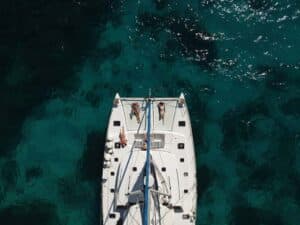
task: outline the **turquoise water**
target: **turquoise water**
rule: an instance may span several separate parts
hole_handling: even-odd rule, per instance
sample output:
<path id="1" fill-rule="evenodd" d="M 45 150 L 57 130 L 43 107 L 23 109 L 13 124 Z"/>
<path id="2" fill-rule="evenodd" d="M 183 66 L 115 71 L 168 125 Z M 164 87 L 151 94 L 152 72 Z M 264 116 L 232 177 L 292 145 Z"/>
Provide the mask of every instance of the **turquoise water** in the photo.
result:
<path id="1" fill-rule="evenodd" d="M 96 0 L 48 1 L 37 0 L 29 2 L 18 0 L 3 2 L 0 11 L 0 106 L 0 223 L 7 225 L 72 225 L 89 225 L 100 224 L 100 189 L 101 159 L 106 126 L 113 97 L 117 91 L 122 96 L 146 96 L 150 87 L 154 96 L 178 96 L 181 91 L 185 93 L 190 110 L 196 147 L 198 186 L 197 225 L 298 225 L 300 220 L 300 59 L 300 2 L 295 0 L 209 0 L 187 1 L 155 0 L 143 1 Z"/>

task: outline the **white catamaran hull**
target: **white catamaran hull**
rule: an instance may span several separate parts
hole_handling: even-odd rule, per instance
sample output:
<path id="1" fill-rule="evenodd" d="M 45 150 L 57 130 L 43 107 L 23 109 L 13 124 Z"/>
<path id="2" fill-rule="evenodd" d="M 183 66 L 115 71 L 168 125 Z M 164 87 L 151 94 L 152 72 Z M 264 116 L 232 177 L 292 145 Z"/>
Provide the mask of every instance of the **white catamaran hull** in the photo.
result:
<path id="1" fill-rule="evenodd" d="M 104 156 L 102 180 L 102 224 L 107 225 L 175 225 L 195 224 L 197 192 L 195 158 L 193 138 L 188 109 L 183 94 L 178 98 L 120 98 L 118 93 L 115 98 L 108 125 Z M 149 152 L 149 174 L 147 174 L 147 152 Z"/>

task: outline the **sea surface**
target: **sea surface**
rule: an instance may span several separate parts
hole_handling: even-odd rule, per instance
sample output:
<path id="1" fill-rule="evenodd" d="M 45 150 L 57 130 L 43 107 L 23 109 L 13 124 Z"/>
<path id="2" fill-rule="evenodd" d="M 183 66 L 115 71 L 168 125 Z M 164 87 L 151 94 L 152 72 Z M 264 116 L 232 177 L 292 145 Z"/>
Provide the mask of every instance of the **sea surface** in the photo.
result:
<path id="1" fill-rule="evenodd" d="M 197 225 L 300 225 L 300 0 L 90 0 L 30 0 L 2 0 L 0 8 L 0 225 L 98 225 L 100 220 L 100 190 L 102 157 L 106 127 L 114 95 L 117 91 L 122 96 L 146 96 L 150 87 L 154 96 L 179 96 L 181 91 L 185 94 L 190 111 L 197 156 L 198 198 Z"/>

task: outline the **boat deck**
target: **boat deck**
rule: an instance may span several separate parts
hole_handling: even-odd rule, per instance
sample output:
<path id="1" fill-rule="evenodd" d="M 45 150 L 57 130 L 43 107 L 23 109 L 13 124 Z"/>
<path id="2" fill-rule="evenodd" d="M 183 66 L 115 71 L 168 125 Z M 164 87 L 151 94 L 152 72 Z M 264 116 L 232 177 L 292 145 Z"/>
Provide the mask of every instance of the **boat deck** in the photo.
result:
<path id="1" fill-rule="evenodd" d="M 194 148 L 192 132 L 188 110 L 185 103 L 180 105 L 177 98 L 151 98 L 152 107 L 151 114 L 152 121 L 151 132 L 151 161 L 152 175 L 150 180 L 153 184 L 153 192 L 151 192 L 150 220 L 150 224 L 173 225 L 195 224 L 196 200 L 197 196 L 196 191 L 196 174 Z M 102 181 L 102 206 L 103 224 L 108 225 L 116 224 L 141 225 L 142 221 L 144 177 L 144 169 L 146 157 L 145 142 L 147 125 L 145 116 L 146 100 L 142 98 L 119 98 L 117 94 L 112 110 L 107 131 L 107 141 L 104 155 L 104 159 Z M 140 107 L 140 122 L 132 113 L 132 104 L 137 102 Z M 158 105 L 162 101 L 165 106 L 164 119 L 160 119 Z M 122 147 L 119 136 L 123 130 L 127 140 L 127 145 Z"/>

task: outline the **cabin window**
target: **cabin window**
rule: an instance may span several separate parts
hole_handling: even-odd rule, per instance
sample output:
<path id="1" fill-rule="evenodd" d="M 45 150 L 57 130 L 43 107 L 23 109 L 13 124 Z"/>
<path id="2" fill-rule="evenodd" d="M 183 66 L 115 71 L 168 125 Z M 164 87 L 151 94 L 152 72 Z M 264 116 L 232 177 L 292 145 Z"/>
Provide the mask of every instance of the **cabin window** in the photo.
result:
<path id="1" fill-rule="evenodd" d="M 114 213 L 110 213 L 109 216 L 109 218 L 116 218 L 116 214 Z"/>
<path id="2" fill-rule="evenodd" d="M 111 190 L 110 188 L 110 192 L 113 193 L 116 191 L 112 188 Z"/>
<path id="3" fill-rule="evenodd" d="M 185 121 L 179 121 L 178 124 L 179 127 L 185 127 L 186 124 Z"/>
<path id="4" fill-rule="evenodd" d="M 115 148 L 117 149 L 121 147 L 120 143 L 118 142 L 115 143 Z"/>
<path id="5" fill-rule="evenodd" d="M 116 175 L 115 174 L 115 172 L 113 171 L 109 174 L 112 176 Z"/>
<path id="6" fill-rule="evenodd" d="M 174 212 L 177 213 L 182 213 L 183 211 L 182 207 L 180 206 L 173 206 Z"/>
<path id="7" fill-rule="evenodd" d="M 184 143 L 178 143 L 177 147 L 179 148 L 177 149 L 184 149 Z"/>
<path id="8" fill-rule="evenodd" d="M 120 160 L 116 157 L 115 159 L 114 157 L 114 161 L 117 162 Z"/>
<path id="9" fill-rule="evenodd" d="M 137 167 L 133 167 L 133 171 L 137 171 Z"/>
<path id="10" fill-rule="evenodd" d="M 161 169 L 164 173 L 166 171 L 166 167 L 162 167 Z"/>
<path id="11" fill-rule="evenodd" d="M 113 126 L 120 126 L 121 124 L 121 122 L 119 121 L 113 121 Z"/>
<path id="12" fill-rule="evenodd" d="M 184 158 L 180 158 L 180 162 L 184 162 Z"/>
<path id="13" fill-rule="evenodd" d="M 187 177 L 188 176 L 188 172 L 184 172 L 184 176 Z"/>
<path id="14" fill-rule="evenodd" d="M 188 193 L 188 189 L 184 189 L 184 193 Z"/>

